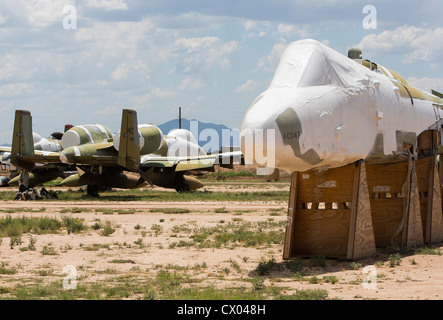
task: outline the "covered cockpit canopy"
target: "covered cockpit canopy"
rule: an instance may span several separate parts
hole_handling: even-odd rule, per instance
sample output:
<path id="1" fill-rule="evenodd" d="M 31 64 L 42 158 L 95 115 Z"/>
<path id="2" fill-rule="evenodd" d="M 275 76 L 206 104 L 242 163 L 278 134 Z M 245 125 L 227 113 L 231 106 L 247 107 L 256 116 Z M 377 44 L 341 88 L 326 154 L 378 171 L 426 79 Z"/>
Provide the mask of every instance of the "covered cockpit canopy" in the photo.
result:
<path id="1" fill-rule="evenodd" d="M 366 70 L 362 69 L 362 66 L 315 40 L 302 40 L 290 44 L 283 54 L 282 58 L 272 82 L 269 88 L 278 87 L 302 87 L 332 85 L 346 88 L 361 84 L 362 79 L 367 79 L 367 75 Z"/>

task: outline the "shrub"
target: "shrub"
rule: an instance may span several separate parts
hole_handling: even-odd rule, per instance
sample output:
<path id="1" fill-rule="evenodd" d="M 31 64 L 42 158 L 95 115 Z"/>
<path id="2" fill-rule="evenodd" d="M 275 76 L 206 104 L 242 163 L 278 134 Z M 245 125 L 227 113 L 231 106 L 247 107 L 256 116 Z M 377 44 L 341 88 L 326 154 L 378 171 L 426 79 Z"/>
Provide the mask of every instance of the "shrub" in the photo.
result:
<path id="1" fill-rule="evenodd" d="M 79 233 L 87 228 L 85 227 L 87 226 L 83 225 L 83 219 L 67 217 L 66 216 L 62 218 L 64 226 L 66 227 L 68 234 L 73 233 Z"/>
<path id="2" fill-rule="evenodd" d="M 257 275 L 267 275 L 275 268 L 277 263 L 276 262 L 274 258 L 271 259 L 267 261 L 261 261 L 258 265 L 255 271 L 259 274 Z"/>
<path id="3" fill-rule="evenodd" d="M 115 232 L 117 230 L 112 227 L 111 222 L 107 221 L 101 233 L 102 236 L 108 236 Z"/>

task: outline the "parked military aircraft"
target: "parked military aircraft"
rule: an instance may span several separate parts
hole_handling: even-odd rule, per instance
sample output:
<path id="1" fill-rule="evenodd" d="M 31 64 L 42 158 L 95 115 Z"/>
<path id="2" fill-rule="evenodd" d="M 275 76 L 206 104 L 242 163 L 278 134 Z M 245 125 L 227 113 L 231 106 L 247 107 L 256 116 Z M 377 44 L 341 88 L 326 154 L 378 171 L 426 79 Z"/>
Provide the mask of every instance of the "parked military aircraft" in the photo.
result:
<path id="1" fill-rule="evenodd" d="M 314 40 L 300 40 L 289 45 L 282 57 L 270 87 L 256 98 L 244 116 L 241 128 L 241 138 L 250 141 L 263 141 L 255 144 L 253 153 L 245 143 L 241 146 L 247 163 L 255 163 L 267 167 L 262 158 L 265 153 L 269 160 L 271 148 L 275 150 L 272 155 L 272 167 L 282 169 L 288 172 L 302 172 L 317 168 L 331 168 L 343 166 L 362 159 L 369 163 L 404 161 L 404 156 L 410 152 L 417 155 L 417 140 L 420 134 L 429 130 L 440 133 L 442 129 L 443 105 L 442 95 L 434 91 L 430 93 L 412 87 L 397 73 L 371 61 L 362 59 L 361 54 L 358 50 L 350 50 L 347 57 Z M 437 136 L 435 143 L 441 152 L 441 139 Z"/>
<path id="2" fill-rule="evenodd" d="M 72 170 L 71 166 L 64 165 L 62 166 L 47 164 L 36 163 L 34 167 L 27 177 L 28 181 L 28 185 L 32 186 L 44 183 L 63 176 L 65 171 Z M 56 132 L 51 135 L 51 138 L 43 138 L 37 133 L 33 132 L 32 135 L 33 139 L 34 149 L 41 153 L 50 152 L 58 152 L 62 150 L 60 139 L 63 133 Z M 11 147 L 0 147 L 0 152 L 4 152 L 0 159 L 2 166 L 13 174 L 18 173 L 18 169 L 11 163 Z M 14 186 L 18 186 L 20 183 L 20 176 L 17 176 L 11 179 L 3 179 L 3 185 Z"/>
<path id="3" fill-rule="evenodd" d="M 36 163 L 52 164 L 56 165 L 65 164 L 75 165 L 80 173 L 68 177 L 60 183 L 65 186 L 74 186 L 89 185 L 88 193 L 94 195 L 98 194 L 98 186 L 104 186 L 122 188 L 137 188 L 147 183 L 181 191 L 195 190 L 203 186 L 201 182 L 187 174 L 202 170 L 213 170 L 215 164 L 230 165 L 233 158 L 241 160 L 241 152 L 230 152 L 211 155 L 207 155 L 202 148 L 198 146 L 193 136 L 189 131 L 181 129 L 175 130 L 164 136 L 160 129 L 153 125 L 138 125 L 137 114 L 134 110 L 124 109 L 122 115 L 122 122 L 121 129 L 114 137 L 109 129 L 102 125 L 86 125 L 73 127 L 64 134 L 61 140 L 62 151 L 56 152 L 44 152 L 36 151 L 31 143 L 32 121 L 31 114 L 27 111 L 17 110 L 11 155 L 11 163 L 23 169 L 24 175 L 35 167 Z M 123 172 L 128 171 L 137 175 Z"/>

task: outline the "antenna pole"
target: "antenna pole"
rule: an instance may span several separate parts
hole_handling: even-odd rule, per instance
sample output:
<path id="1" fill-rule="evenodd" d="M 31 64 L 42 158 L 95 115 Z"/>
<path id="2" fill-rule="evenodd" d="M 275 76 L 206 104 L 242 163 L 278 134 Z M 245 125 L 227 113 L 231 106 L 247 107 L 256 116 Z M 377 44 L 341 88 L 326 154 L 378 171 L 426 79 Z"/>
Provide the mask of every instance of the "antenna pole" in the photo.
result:
<path id="1" fill-rule="evenodd" d="M 181 119 L 182 121 L 181 112 L 181 107 L 179 107 L 179 129 L 181 129 Z"/>

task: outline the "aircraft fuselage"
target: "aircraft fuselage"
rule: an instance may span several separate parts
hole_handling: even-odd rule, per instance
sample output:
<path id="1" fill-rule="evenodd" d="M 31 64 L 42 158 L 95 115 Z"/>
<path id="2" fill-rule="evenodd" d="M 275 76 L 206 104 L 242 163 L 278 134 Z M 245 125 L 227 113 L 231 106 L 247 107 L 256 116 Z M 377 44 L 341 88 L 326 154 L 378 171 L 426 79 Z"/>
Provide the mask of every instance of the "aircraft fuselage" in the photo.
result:
<path id="1" fill-rule="evenodd" d="M 400 76 L 381 66 L 373 70 L 313 40 L 302 40 L 291 44 L 285 52 L 270 87 L 255 100 L 244 117 L 241 129 L 242 149 L 246 159 L 258 165 L 283 169 L 289 172 L 309 170 L 322 167 L 329 168 L 339 167 L 360 160 L 371 162 L 385 162 L 398 160 L 398 155 L 405 152 L 405 145 L 415 149 L 418 135 L 436 124 L 442 116 L 441 99 L 411 87 Z M 247 146 L 252 140 L 254 144 L 253 149 Z"/>

